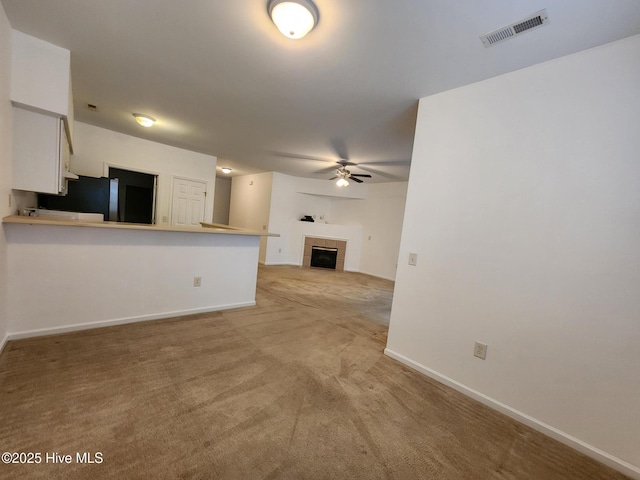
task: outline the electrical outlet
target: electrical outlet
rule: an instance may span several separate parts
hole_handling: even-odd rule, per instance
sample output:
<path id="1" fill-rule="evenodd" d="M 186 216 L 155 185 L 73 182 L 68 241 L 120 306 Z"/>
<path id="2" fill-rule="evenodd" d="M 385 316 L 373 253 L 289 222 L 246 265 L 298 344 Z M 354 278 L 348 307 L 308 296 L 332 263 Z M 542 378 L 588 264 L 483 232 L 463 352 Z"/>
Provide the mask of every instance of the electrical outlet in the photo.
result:
<path id="1" fill-rule="evenodd" d="M 168 221 L 168 217 L 166 216 L 162 216 L 162 221 L 163 223 L 167 223 Z"/>
<path id="2" fill-rule="evenodd" d="M 488 345 L 476 341 L 475 343 L 474 350 L 474 356 L 484 360 L 486 359 Z"/>
<path id="3" fill-rule="evenodd" d="M 201 281 L 202 281 L 201 277 L 194 277 L 193 284 L 194 287 L 200 287 L 201 285 Z"/>
<path id="4" fill-rule="evenodd" d="M 281 253 L 282 251 L 282 250 L 280 247 L 278 250 L 278 253 Z"/>
<path id="5" fill-rule="evenodd" d="M 417 253 L 409 253 L 409 257 L 408 264 L 412 266 L 416 266 L 417 264 Z"/>

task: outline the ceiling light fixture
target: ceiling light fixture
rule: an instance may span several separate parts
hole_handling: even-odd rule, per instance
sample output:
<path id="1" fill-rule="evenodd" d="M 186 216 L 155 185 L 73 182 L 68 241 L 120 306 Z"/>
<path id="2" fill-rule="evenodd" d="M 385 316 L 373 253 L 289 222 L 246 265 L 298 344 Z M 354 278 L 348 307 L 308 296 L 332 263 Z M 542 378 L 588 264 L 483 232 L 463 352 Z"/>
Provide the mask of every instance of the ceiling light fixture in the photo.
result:
<path id="1" fill-rule="evenodd" d="M 133 115 L 138 123 L 142 126 L 145 127 L 149 127 L 153 126 L 156 121 L 155 119 L 147 115 L 140 114 L 138 113 L 134 113 Z"/>
<path id="2" fill-rule="evenodd" d="M 232 171 L 232 169 L 227 167 L 222 167 L 221 170 L 223 173 L 228 174 Z"/>
<path id="3" fill-rule="evenodd" d="M 341 177 L 343 178 L 338 179 L 336 183 L 337 186 L 340 187 L 345 187 L 349 185 L 349 183 L 346 179 L 346 178 Z"/>
<path id="4" fill-rule="evenodd" d="M 269 0 L 267 7 L 270 16 L 275 24 L 282 34 L 292 39 L 299 39 L 303 37 L 315 27 L 318 21 L 319 15 L 317 8 L 311 0 Z"/>

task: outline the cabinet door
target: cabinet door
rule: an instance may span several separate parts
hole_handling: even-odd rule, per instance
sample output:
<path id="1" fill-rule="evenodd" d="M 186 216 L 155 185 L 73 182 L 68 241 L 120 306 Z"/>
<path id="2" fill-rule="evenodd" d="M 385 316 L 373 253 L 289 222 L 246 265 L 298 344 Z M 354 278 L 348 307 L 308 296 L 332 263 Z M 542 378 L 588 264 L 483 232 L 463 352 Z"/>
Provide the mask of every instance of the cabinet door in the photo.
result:
<path id="1" fill-rule="evenodd" d="M 69 172 L 70 156 L 70 149 L 65 129 L 64 122 L 62 119 L 58 119 L 58 143 L 59 149 L 58 153 L 60 166 L 59 171 L 58 184 L 59 188 L 58 189 L 60 193 L 66 195 L 67 191 L 68 181 L 66 177 L 66 173 Z"/>
<path id="2" fill-rule="evenodd" d="M 60 157 L 60 118 L 20 108 L 13 107 L 13 179 L 12 188 L 16 189 L 42 193 L 59 194 L 62 175 Z"/>

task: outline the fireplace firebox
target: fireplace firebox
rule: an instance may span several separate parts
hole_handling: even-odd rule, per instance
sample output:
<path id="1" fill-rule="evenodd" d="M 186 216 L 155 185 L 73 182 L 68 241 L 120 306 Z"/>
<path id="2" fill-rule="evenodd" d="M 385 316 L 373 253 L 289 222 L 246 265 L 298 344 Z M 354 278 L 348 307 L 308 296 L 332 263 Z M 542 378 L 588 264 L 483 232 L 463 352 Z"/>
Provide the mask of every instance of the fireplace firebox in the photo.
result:
<path id="1" fill-rule="evenodd" d="M 317 246 L 312 246 L 311 251 L 311 259 L 310 266 L 331 269 L 336 269 L 337 257 L 338 253 L 338 249 L 336 248 Z"/>

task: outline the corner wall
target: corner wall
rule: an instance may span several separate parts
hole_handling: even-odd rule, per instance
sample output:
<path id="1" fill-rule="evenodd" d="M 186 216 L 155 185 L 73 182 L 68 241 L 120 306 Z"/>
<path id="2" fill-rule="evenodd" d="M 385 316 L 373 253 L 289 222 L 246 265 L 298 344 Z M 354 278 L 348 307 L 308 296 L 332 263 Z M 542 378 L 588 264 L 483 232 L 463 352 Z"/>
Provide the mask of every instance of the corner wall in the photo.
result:
<path id="1" fill-rule="evenodd" d="M 273 172 L 233 177 L 232 182 L 229 215 L 229 225 L 260 231 L 268 230 L 273 178 Z M 260 244 L 259 263 L 265 263 L 267 242 L 266 237 L 261 237 Z"/>
<path id="2" fill-rule="evenodd" d="M 230 202 L 231 194 L 231 178 L 220 178 L 216 177 L 215 184 L 216 186 L 215 191 L 214 204 L 213 223 L 224 224 L 228 225 L 229 223 Z"/>
<path id="3" fill-rule="evenodd" d="M 640 160 L 640 35 L 420 100 L 418 119 L 399 258 L 418 253 L 417 267 L 399 264 L 386 353 L 632 476 L 640 479 L 640 347 L 640 302 L 637 295 L 640 282 Z M 488 344 L 488 355 L 484 361 L 472 356 L 475 340 Z"/>
<path id="4" fill-rule="evenodd" d="M 356 201 L 334 199 L 332 212 L 335 222 L 343 224 L 362 224 L 362 247 L 359 270 L 362 273 L 391 280 L 395 280 L 401 236 L 408 182 L 391 182 L 385 183 L 368 184 L 367 199 Z"/>
<path id="5" fill-rule="evenodd" d="M 0 6 L 0 219 L 11 214 L 13 209 L 10 204 L 12 168 L 12 118 L 10 98 L 11 58 L 11 27 L 1 3 Z M 7 293 L 8 276 L 7 257 L 7 243 L 4 228 L 0 232 L 0 354 L 5 344 L 8 330 Z"/>

